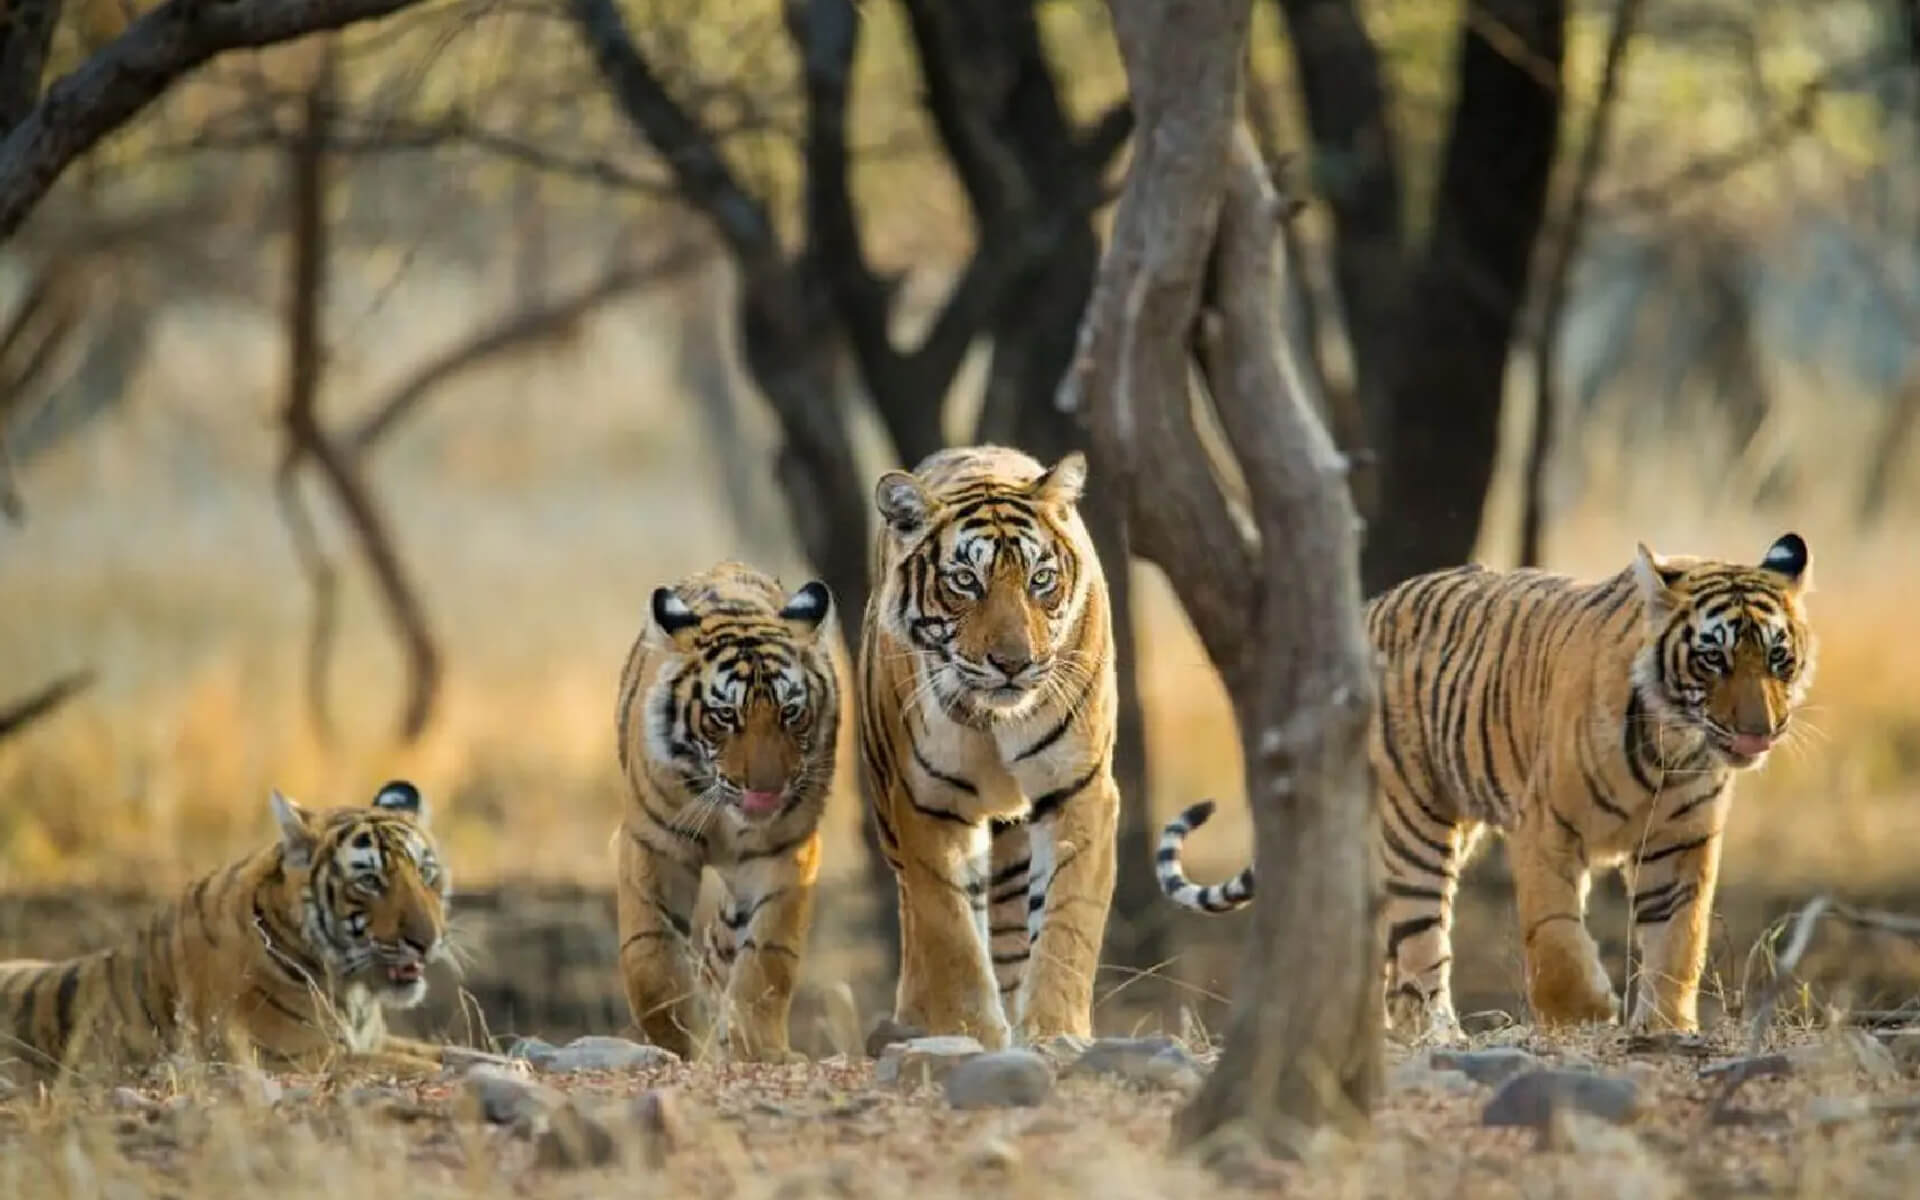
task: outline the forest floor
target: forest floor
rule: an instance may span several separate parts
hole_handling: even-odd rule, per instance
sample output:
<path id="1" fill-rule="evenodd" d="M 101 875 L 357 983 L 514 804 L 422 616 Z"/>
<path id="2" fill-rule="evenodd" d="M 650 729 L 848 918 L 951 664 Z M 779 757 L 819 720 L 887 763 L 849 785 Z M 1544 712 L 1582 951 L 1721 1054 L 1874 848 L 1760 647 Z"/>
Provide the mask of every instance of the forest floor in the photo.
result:
<path id="1" fill-rule="evenodd" d="M 135 1086 L 17 1091 L 0 1104 L 0 1193 L 19 1198 L 238 1195 L 589 1197 L 642 1185 L 647 1194 L 699 1196 L 1089 1195 L 1494 1196 L 1908 1196 L 1920 1167 L 1920 1032 L 1779 1030 L 1756 1055 L 1726 1034 L 1645 1044 L 1615 1031 L 1562 1040 L 1514 1028 L 1480 1036 L 1465 1055 L 1389 1048 L 1388 1089 L 1365 1139 L 1316 1138 L 1287 1162 L 1229 1141 L 1194 1156 L 1174 1153 L 1171 1119 L 1215 1052 L 1161 1040 L 1118 1047 L 1101 1074 L 1080 1061 L 1084 1046 L 1014 1057 L 854 1056 L 788 1066 L 685 1064 L 632 1044 L 600 1039 L 601 1069 L 462 1066 L 417 1082 L 197 1071 Z"/>

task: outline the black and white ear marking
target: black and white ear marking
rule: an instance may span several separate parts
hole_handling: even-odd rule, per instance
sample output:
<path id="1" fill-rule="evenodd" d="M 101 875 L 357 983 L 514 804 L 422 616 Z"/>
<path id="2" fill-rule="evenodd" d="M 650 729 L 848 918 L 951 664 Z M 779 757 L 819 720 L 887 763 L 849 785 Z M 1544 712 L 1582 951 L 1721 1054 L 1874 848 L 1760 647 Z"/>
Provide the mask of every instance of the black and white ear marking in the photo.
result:
<path id="1" fill-rule="evenodd" d="M 270 806 L 280 831 L 284 859 L 288 866 L 304 870 L 310 866 L 316 839 L 306 820 L 306 812 L 276 789 L 271 789 Z"/>
<path id="2" fill-rule="evenodd" d="M 655 588 L 651 601 L 652 615 L 657 625 L 670 637 L 696 624 L 699 618 L 686 603 L 671 587 Z"/>
<path id="3" fill-rule="evenodd" d="M 831 607 L 831 591 L 822 581 L 814 580 L 807 583 L 789 597 L 780 613 L 782 620 L 803 626 L 808 631 L 816 630 L 828 615 Z"/>
<path id="4" fill-rule="evenodd" d="M 933 512 L 933 500 L 917 478 L 907 472 L 895 470 L 884 473 L 876 483 L 875 502 L 877 509 L 890 528 L 897 534 L 912 535 L 926 526 Z"/>
<path id="5" fill-rule="evenodd" d="M 1037 479 L 1032 487 L 1032 493 L 1037 500 L 1065 507 L 1075 504 L 1082 496 L 1087 475 L 1087 462 L 1083 452 L 1076 450 L 1069 452 Z"/>
<path id="6" fill-rule="evenodd" d="M 410 813 L 419 816 L 424 816 L 424 805 L 422 797 L 416 786 L 404 779 L 396 779 L 384 784 L 373 799 L 373 807 Z"/>
<path id="7" fill-rule="evenodd" d="M 1780 537 L 1767 549 L 1760 564 L 1764 569 L 1783 576 L 1790 581 L 1797 583 L 1803 578 L 1809 564 L 1809 553 L 1807 545 L 1797 533 L 1787 532 Z"/>

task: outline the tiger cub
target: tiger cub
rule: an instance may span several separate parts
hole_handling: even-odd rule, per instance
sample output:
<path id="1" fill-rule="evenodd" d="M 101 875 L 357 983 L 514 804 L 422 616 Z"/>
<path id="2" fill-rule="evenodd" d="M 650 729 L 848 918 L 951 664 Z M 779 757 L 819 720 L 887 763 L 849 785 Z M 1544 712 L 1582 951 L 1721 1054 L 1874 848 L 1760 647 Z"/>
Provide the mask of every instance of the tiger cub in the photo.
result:
<path id="1" fill-rule="evenodd" d="M 1366 608 L 1368 634 L 1384 665 L 1369 752 L 1382 800 L 1380 852 L 1385 867 L 1389 1010 L 1394 1026 L 1431 1039 L 1450 1039 L 1459 1031 L 1450 992 L 1452 908 L 1461 866 L 1479 833 L 1489 826 L 1506 837 L 1523 940 L 1527 994 L 1536 1019 L 1549 1026 L 1616 1019 L 1620 1004 L 1584 919 L 1591 871 L 1617 867 L 1628 880 L 1641 963 L 1633 1022 L 1638 1028 L 1694 1031 L 1721 846 L 1735 772 L 1758 768 L 1785 735 L 1814 675 L 1815 643 L 1803 602 L 1810 580 L 1808 547 L 1792 532 L 1772 543 L 1757 566 L 1654 554 L 1642 544 L 1633 563 L 1609 578 L 1586 583 L 1535 570 L 1490 571 L 1474 565 L 1415 577 L 1379 595 Z M 1189 884 L 1180 865 L 1181 843 L 1213 810 L 1203 802 L 1165 827 L 1158 857 L 1162 890 L 1184 907 L 1219 912 L 1245 905 L 1253 890 L 1253 867 L 1221 886 Z"/>
<path id="2" fill-rule="evenodd" d="M 442 1047 L 386 1033 L 382 1009 L 411 1009 L 427 995 L 426 966 L 447 957 L 446 910 L 450 885 L 415 785 L 396 779 L 380 789 L 370 804 L 310 812 L 275 791 L 269 801 L 280 832 L 277 842 L 192 883 L 178 900 L 152 917 L 140 932 L 119 945 L 60 962 L 0 962 L 0 1016 L 11 1054 L 44 1079 L 65 1069 L 148 1066 L 180 1051 L 261 1059 L 264 1065 L 311 1072 L 330 1064 L 416 1072 L 435 1069 L 444 1060 Z"/>
<path id="3" fill-rule="evenodd" d="M 973 1035 L 989 1045 L 1090 1033 L 1094 972 L 1113 889 L 1118 792 L 1111 768 L 1115 726 L 1115 666 L 1105 573 L 1077 508 L 1087 472 L 1083 455 L 1071 452 L 1050 468 L 1011 448 L 976 446 L 937 451 L 910 472 L 888 471 L 875 486 L 883 527 L 876 534 L 860 655 L 859 713 L 862 754 L 881 849 L 898 881 L 903 955 L 894 1019 L 936 1033 Z"/>
<path id="4" fill-rule="evenodd" d="M 832 607 L 829 589 L 817 580 L 787 594 L 771 576 L 730 561 L 653 592 L 650 617 L 627 658 L 617 697 L 618 757 L 631 792 L 619 830 L 617 899 L 620 968 L 632 1015 L 649 1040 L 686 1058 L 709 1031 L 737 1058 L 762 1061 L 803 1061 L 789 1046 L 788 1015 L 810 921 L 821 850 L 818 828 L 835 768 L 839 711 L 837 672 L 820 630 Z M 725 893 L 696 966 L 691 922 L 704 867 L 715 869 Z"/>

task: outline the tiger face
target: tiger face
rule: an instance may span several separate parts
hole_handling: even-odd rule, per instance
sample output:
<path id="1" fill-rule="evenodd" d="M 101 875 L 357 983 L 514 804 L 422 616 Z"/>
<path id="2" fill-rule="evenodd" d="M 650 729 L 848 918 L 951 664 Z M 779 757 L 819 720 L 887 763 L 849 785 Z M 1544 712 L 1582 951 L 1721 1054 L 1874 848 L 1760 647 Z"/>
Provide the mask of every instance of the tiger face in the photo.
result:
<path id="1" fill-rule="evenodd" d="M 888 631 L 914 649 L 931 680 L 932 694 L 951 715 L 1016 720 L 1036 706 L 1062 671 L 1061 647 L 1068 642 L 1084 607 L 1092 579 L 1077 538 L 1075 506 L 1084 488 L 1085 456 L 1074 451 L 1034 478 L 963 478 L 936 490 L 908 471 L 888 471 L 876 484 L 876 502 L 899 566 L 885 575 L 879 612 Z"/>
<path id="2" fill-rule="evenodd" d="M 1800 536 L 1788 532 L 1772 544 L 1757 567 L 1656 555 L 1640 545 L 1635 568 L 1654 636 L 1637 667 L 1637 681 L 1661 711 L 1657 715 L 1681 720 L 1700 730 L 1719 757 L 1738 770 L 1759 766 L 1786 729 L 1812 680 L 1815 645 L 1801 602 L 1810 580 L 1808 549 Z"/>
<path id="3" fill-rule="evenodd" d="M 410 1008 L 426 997 L 425 964 L 447 956 L 445 911 L 451 882 L 426 823 L 426 813 L 419 791 L 410 783 L 397 779 L 382 787 L 369 806 L 337 808 L 314 815 L 274 790 L 271 804 L 281 832 L 283 863 L 303 907 L 301 926 L 309 949 L 348 984 L 361 986 L 388 1008 Z"/>
<path id="4" fill-rule="evenodd" d="M 818 634 L 831 608 L 831 593 L 824 583 L 813 581 L 784 597 L 770 579 L 756 575 L 746 583 L 761 585 L 717 590 L 696 580 L 657 589 L 652 598 L 653 624 L 677 653 L 658 681 L 645 718 L 649 749 L 657 761 L 675 766 L 700 804 L 721 806 L 748 822 L 770 821 L 799 803 L 815 779 L 822 748 L 830 771 L 834 727 L 823 715 L 835 712 L 831 665 Z"/>

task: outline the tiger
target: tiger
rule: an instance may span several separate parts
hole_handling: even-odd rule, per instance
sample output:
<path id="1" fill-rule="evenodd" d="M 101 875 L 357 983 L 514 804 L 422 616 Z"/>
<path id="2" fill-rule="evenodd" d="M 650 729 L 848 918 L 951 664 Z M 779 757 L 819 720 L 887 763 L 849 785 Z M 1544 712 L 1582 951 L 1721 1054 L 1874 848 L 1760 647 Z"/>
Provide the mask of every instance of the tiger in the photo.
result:
<path id="1" fill-rule="evenodd" d="M 788 594 L 775 578 L 738 562 L 724 562 L 651 593 L 651 612 L 626 659 L 617 694 L 618 757 L 629 791 L 617 837 L 618 963 L 631 1015 L 647 1040 L 687 1059 L 699 1048 L 724 1050 L 739 1061 L 804 1062 L 790 1046 L 788 1016 L 809 929 L 822 850 L 819 826 L 836 767 L 840 707 L 837 669 L 821 629 L 832 608 L 832 591 L 817 579 Z M 725 893 L 697 948 L 691 926 L 704 870 L 712 867 Z"/>
<path id="2" fill-rule="evenodd" d="M 440 857 L 419 789 L 404 779 L 381 786 L 370 804 L 310 811 L 272 788 L 268 801 L 280 835 L 275 842 L 194 881 L 131 937 L 114 946 L 58 962 L 17 960 L 0 963 L 0 1014 L 6 1045 L 0 1049 L 40 1080 L 93 1071 L 147 1068 L 183 1052 L 304 1072 L 343 1066 L 414 1075 L 436 1070 L 445 1062 L 444 1047 L 387 1033 L 383 1010 L 414 1008 L 427 997 L 426 965 L 451 959 L 446 920 L 451 881 Z"/>
<path id="3" fill-rule="evenodd" d="M 1758 565 L 1654 554 L 1642 542 L 1629 566 L 1608 578 L 1585 582 L 1536 569 L 1497 571 L 1471 565 L 1416 576 L 1380 594 L 1366 605 L 1366 630 L 1382 667 L 1368 743 L 1381 823 L 1376 848 L 1384 868 L 1388 1024 L 1418 1040 L 1457 1041 L 1461 1028 L 1451 999 L 1451 923 L 1459 873 L 1484 829 L 1505 836 L 1515 886 L 1527 1000 L 1537 1022 L 1547 1027 L 1616 1022 L 1622 1008 L 1584 919 L 1592 871 L 1615 868 L 1626 878 L 1641 964 L 1630 1025 L 1641 1032 L 1696 1032 L 1711 910 L 1735 774 L 1760 768 L 1791 726 L 1812 681 L 1817 647 L 1804 604 L 1811 580 L 1808 546 L 1791 531 L 1771 543 Z M 1182 843 L 1214 810 L 1205 800 L 1166 824 L 1156 854 L 1162 893 L 1189 910 L 1221 912 L 1243 907 L 1254 893 L 1254 867 L 1210 888 L 1190 883 L 1181 865 Z"/>
<path id="4" fill-rule="evenodd" d="M 1110 607 L 1105 575 L 1077 506 L 1088 474 L 1084 454 L 1070 451 L 1049 468 L 1014 448 L 982 445 L 935 451 L 911 471 L 889 470 L 876 481 L 875 502 L 883 523 L 872 540 L 872 587 L 863 616 L 858 689 L 861 752 L 877 841 L 897 883 L 902 949 L 894 1021 L 929 1033 L 971 1035 L 990 1047 L 1090 1033 L 1093 975 L 1114 886 L 1118 793 L 1112 769 L 1116 687 Z"/>

